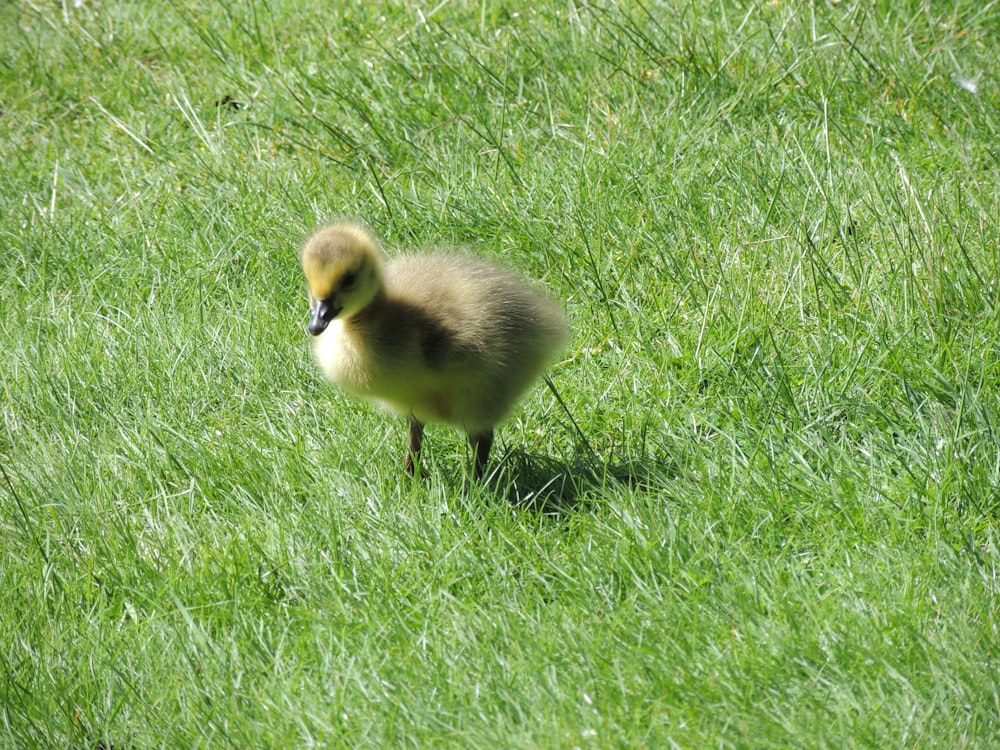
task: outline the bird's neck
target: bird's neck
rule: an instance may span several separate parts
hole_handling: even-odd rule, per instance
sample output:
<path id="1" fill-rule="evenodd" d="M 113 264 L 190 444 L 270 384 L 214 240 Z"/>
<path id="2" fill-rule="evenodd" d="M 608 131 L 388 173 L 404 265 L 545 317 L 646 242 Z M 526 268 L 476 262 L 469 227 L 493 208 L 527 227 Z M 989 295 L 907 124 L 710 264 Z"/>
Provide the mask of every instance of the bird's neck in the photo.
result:
<path id="1" fill-rule="evenodd" d="M 344 321 L 349 326 L 365 327 L 370 325 L 377 321 L 385 312 L 387 308 L 387 296 L 384 289 L 379 289 L 368 303 L 349 318 Z"/>

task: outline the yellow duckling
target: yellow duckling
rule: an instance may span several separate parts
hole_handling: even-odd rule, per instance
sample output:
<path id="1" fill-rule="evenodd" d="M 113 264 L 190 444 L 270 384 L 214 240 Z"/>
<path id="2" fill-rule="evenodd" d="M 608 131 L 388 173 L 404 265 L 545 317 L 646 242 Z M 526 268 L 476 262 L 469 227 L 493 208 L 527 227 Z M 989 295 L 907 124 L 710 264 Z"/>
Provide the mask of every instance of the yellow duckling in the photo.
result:
<path id="1" fill-rule="evenodd" d="M 482 477 L 493 440 L 493 431 L 568 338 L 566 318 L 553 301 L 519 277 L 488 262 L 460 253 L 434 253 L 404 257 L 385 263 L 378 241 L 365 227 L 339 223 L 319 230 L 307 240 L 300 256 L 312 306 L 308 331 L 315 337 L 315 354 L 325 375 L 346 390 L 409 418 L 409 447 L 404 468 L 411 475 L 420 452 L 425 422 L 451 423 L 466 432 L 475 455 L 475 478 Z"/>

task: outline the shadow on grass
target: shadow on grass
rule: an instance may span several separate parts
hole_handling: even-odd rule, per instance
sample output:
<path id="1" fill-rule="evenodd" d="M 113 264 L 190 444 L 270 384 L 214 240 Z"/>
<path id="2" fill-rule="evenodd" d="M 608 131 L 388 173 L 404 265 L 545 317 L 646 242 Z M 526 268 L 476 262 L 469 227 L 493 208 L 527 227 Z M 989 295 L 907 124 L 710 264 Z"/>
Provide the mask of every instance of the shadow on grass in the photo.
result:
<path id="1" fill-rule="evenodd" d="M 598 498 L 622 492 L 664 492 L 664 480 L 677 476 L 677 467 L 675 461 L 659 462 L 651 459 L 599 462 L 590 453 L 581 452 L 568 461 L 515 448 L 509 451 L 488 475 L 488 492 L 516 507 L 548 515 L 558 515 L 588 511 Z"/>

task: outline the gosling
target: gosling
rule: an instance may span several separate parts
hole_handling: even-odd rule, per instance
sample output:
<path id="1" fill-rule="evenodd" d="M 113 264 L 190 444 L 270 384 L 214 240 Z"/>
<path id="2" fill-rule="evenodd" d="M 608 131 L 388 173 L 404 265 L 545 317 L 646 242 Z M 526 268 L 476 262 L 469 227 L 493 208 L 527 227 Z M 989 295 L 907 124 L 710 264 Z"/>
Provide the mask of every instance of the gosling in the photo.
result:
<path id="1" fill-rule="evenodd" d="M 305 242 L 300 259 L 308 288 L 311 314 L 308 330 L 315 338 L 314 352 L 326 377 L 347 391 L 408 418 L 409 442 L 404 467 L 412 475 L 420 455 L 425 423 L 448 423 L 465 431 L 474 454 L 474 478 L 482 479 L 492 445 L 495 426 L 506 416 L 567 339 L 567 323 L 561 310 L 549 297 L 519 277 L 486 261 L 456 252 L 441 252 L 403 257 L 385 263 L 379 243 L 367 229 L 353 224 L 339 224 L 319 229 Z"/>

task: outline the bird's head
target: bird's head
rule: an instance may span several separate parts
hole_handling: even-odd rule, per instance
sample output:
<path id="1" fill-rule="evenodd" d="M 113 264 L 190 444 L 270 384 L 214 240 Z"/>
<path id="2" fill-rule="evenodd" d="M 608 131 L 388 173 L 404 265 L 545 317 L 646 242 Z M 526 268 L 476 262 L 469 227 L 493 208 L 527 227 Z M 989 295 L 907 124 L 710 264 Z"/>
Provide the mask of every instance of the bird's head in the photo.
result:
<path id="1" fill-rule="evenodd" d="M 364 308 L 383 290 L 382 253 L 376 239 L 366 229 L 350 224 L 338 224 L 320 229 L 307 240 L 300 255 L 301 265 L 307 281 L 311 310 L 311 318 L 307 328 L 313 336 L 320 335 L 335 318 L 347 319 Z"/>

